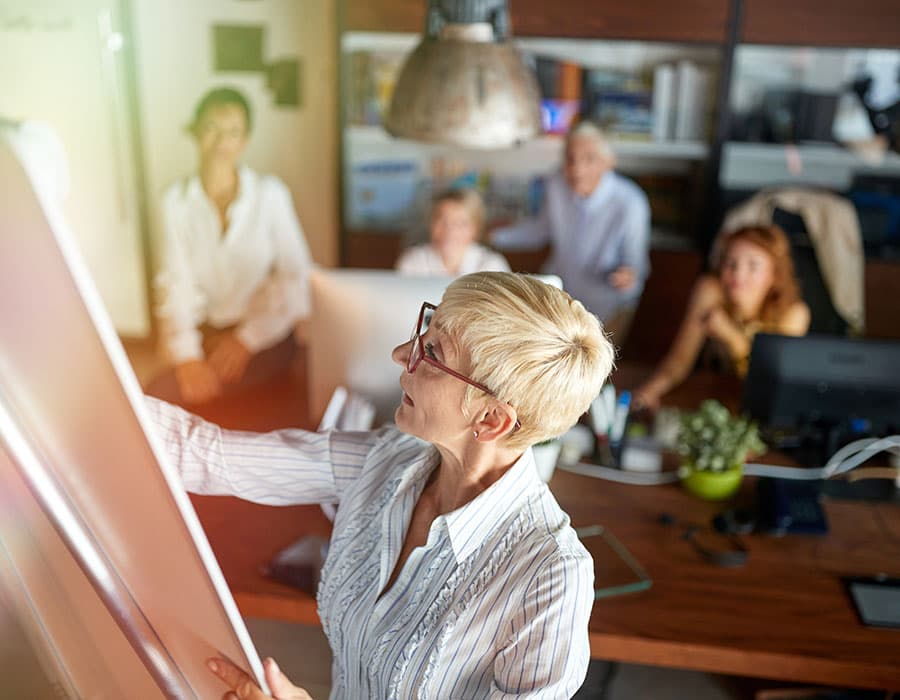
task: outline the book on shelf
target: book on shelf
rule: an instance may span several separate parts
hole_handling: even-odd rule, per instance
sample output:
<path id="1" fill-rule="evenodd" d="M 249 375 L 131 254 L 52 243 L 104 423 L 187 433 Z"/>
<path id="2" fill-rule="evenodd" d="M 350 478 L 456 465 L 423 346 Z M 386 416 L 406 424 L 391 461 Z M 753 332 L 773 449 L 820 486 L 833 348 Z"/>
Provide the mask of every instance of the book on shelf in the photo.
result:
<path id="1" fill-rule="evenodd" d="M 675 92 L 675 71 L 672 65 L 666 64 L 661 64 L 655 67 L 653 77 L 652 102 L 652 125 L 653 140 L 661 142 L 671 140 L 674 136 Z"/>
<path id="2" fill-rule="evenodd" d="M 396 51 L 377 51 L 359 50 L 346 54 L 348 81 L 345 89 L 346 119 L 349 124 L 358 125 L 381 125 L 390 103 L 395 83 L 405 57 L 405 53 Z"/>
<path id="3" fill-rule="evenodd" d="M 594 117 L 612 134 L 625 137 L 650 137 L 652 130 L 651 93 L 645 90 L 632 90 L 630 91 L 608 91 L 600 94 L 593 112 Z"/>
<path id="4" fill-rule="evenodd" d="M 638 76 L 623 72 L 592 68 L 584 72 L 584 85 L 583 102 L 585 112 L 610 133 L 618 137 L 645 139 L 651 138 L 653 121 L 652 110 L 652 93 L 644 81 Z"/>
<path id="5" fill-rule="evenodd" d="M 689 60 L 680 60 L 676 66 L 676 104 L 673 136 L 676 140 L 697 141 L 705 139 L 709 121 L 709 97 L 712 86 L 712 76 L 710 70 Z"/>
<path id="6" fill-rule="evenodd" d="M 712 104 L 710 97 L 713 86 L 712 71 L 707 67 L 701 66 L 690 60 L 682 60 L 674 64 L 661 64 L 656 66 L 653 72 L 652 103 L 652 130 L 653 140 L 658 142 L 673 141 L 705 141 L 709 130 Z"/>
<path id="7" fill-rule="evenodd" d="M 543 132 L 551 134 L 565 134 L 581 110 L 582 78 L 582 67 L 576 63 L 546 56 L 536 55 L 533 60 L 541 96 L 541 115 Z"/>

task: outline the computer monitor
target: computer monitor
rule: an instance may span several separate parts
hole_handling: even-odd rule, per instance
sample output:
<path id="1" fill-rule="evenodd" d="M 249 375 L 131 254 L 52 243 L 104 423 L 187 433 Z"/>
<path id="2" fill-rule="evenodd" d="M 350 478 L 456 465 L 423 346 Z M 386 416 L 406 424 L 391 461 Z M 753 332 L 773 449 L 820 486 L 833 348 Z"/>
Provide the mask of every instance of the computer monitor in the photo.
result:
<path id="1" fill-rule="evenodd" d="M 758 334 L 754 338 L 747 377 L 745 381 L 742 408 L 765 427 L 801 431 L 811 435 L 818 433 L 822 441 L 832 443 L 821 446 L 827 452 L 855 434 L 887 435 L 900 431 L 900 342 L 856 339 L 835 336 L 813 335 L 804 337 Z"/>
<path id="2" fill-rule="evenodd" d="M 417 277 L 401 275 L 391 270 L 347 269 L 322 269 L 314 270 L 311 277 L 313 309 L 309 327 L 308 353 L 309 407 L 311 421 L 318 424 L 335 389 L 340 385 L 362 396 L 375 404 L 375 425 L 391 421 L 400 399 L 399 379 L 402 369 L 390 359 L 393 348 L 408 340 L 423 301 L 439 303 L 448 284 L 453 280 L 449 277 Z M 550 275 L 537 275 L 538 279 L 562 289 L 560 278 Z"/>

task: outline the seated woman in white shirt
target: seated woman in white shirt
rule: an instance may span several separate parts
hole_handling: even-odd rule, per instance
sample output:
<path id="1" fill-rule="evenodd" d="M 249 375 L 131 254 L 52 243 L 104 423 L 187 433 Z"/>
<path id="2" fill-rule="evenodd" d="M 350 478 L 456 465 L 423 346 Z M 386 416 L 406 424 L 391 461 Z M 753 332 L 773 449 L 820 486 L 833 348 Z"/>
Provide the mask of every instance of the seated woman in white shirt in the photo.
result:
<path id="1" fill-rule="evenodd" d="M 414 246 L 403 252 L 395 267 L 402 274 L 421 276 L 455 276 L 482 271 L 510 271 L 505 257 L 476 242 L 481 238 L 485 215 L 484 206 L 481 196 L 474 189 L 450 189 L 436 196 L 433 201 L 430 224 L 430 243 Z"/>
<path id="2" fill-rule="evenodd" d="M 272 505 L 339 502 L 332 537 L 317 596 L 319 614 L 333 653 L 331 698 L 570 698 L 584 681 L 589 659 L 588 622 L 594 601 L 592 561 L 548 487 L 538 477 L 530 445 L 564 433 L 584 413 L 611 371 L 614 351 L 597 318 L 566 293 L 528 276 L 486 271 L 459 277 L 449 285 L 438 307 L 423 303 L 411 339 L 393 349 L 403 394 L 392 425 L 368 433 L 321 432 L 286 429 L 264 434 L 223 430 L 163 401 L 149 400 L 149 412 L 188 491 L 235 495 Z M 246 675 L 224 659 L 211 659 L 217 673 L 243 698 L 264 698 Z M 276 698 L 307 698 L 267 660 L 265 673 Z"/>
<path id="3" fill-rule="evenodd" d="M 289 190 L 278 177 L 258 174 L 239 162 L 247 144 L 252 115 L 247 100 L 236 90 L 218 87 L 204 96 L 197 106 L 190 129 L 196 140 L 199 158 L 198 172 L 168 188 L 163 201 L 165 238 L 161 268 L 156 279 L 158 303 L 156 308 L 164 350 L 175 367 L 175 378 L 182 398 L 192 404 L 206 401 L 220 394 L 224 384 L 240 382 L 253 356 L 284 341 L 310 309 L 308 278 L 311 262 L 306 242 L 295 214 Z"/>

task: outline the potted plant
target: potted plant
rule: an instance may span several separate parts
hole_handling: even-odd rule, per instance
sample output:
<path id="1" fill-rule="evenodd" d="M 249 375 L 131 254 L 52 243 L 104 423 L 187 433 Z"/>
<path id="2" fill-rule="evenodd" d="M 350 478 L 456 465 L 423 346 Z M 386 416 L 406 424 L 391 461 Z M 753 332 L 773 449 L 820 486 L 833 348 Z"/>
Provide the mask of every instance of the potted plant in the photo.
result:
<path id="1" fill-rule="evenodd" d="M 728 498 L 736 492 L 740 485 L 743 474 L 743 467 L 748 453 L 761 453 L 767 448 L 759 437 L 756 424 L 748 418 L 732 416 L 727 408 L 716 400 L 707 400 L 701 403 L 699 411 L 682 415 L 677 443 L 682 459 L 679 475 L 684 486 L 691 493 L 709 500 L 720 500 Z"/>

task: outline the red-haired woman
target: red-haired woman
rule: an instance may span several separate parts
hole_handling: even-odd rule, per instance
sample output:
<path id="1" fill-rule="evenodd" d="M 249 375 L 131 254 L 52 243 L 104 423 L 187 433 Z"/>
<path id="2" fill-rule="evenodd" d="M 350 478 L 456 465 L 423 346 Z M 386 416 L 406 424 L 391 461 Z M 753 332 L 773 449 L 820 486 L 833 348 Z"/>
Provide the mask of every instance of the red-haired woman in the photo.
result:
<path id="1" fill-rule="evenodd" d="M 759 226 L 739 229 L 719 239 L 714 257 L 715 274 L 702 276 L 695 285 L 686 314 L 670 350 L 651 378 L 635 391 L 635 406 L 655 408 L 663 395 L 682 382 L 692 369 L 702 348 L 715 361 L 742 376 L 746 373 L 753 336 L 758 332 L 801 336 L 807 332 L 810 321 L 810 311 L 801 298 L 793 267 L 789 243 L 784 233 L 776 226 Z"/>

